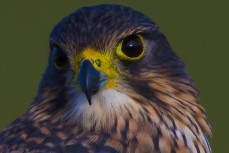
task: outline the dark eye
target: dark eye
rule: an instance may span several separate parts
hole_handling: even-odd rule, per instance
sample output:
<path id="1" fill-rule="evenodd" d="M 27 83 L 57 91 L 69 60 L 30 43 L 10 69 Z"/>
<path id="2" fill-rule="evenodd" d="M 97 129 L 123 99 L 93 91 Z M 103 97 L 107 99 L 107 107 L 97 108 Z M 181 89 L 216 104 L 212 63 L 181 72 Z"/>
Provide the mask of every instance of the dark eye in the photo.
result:
<path id="1" fill-rule="evenodd" d="M 128 60 L 136 60 L 140 59 L 143 56 L 144 52 L 143 40 L 140 36 L 136 35 L 131 35 L 133 36 L 126 37 L 119 45 L 117 49 L 117 54 L 122 58 Z"/>
<path id="2" fill-rule="evenodd" d="M 61 69 L 65 68 L 69 63 L 69 61 L 68 57 L 65 52 L 64 52 L 58 47 L 54 47 L 53 52 L 54 57 L 54 61 L 56 68 Z"/>

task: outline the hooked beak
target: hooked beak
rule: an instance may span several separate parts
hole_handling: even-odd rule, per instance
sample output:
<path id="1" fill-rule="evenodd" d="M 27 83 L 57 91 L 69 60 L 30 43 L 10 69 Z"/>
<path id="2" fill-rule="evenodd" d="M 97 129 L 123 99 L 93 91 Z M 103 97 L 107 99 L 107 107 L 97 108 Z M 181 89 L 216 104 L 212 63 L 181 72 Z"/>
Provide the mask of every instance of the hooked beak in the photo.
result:
<path id="1" fill-rule="evenodd" d="M 78 78 L 78 82 L 82 90 L 85 94 L 89 103 L 90 106 L 91 104 L 91 99 L 92 95 L 98 92 L 100 88 L 101 88 L 105 85 L 104 82 L 107 79 L 104 79 L 106 75 L 103 73 L 95 69 L 93 65 L 90 60 L 86 59 L 82 61 L 81 64 L 80 70 Z"/>

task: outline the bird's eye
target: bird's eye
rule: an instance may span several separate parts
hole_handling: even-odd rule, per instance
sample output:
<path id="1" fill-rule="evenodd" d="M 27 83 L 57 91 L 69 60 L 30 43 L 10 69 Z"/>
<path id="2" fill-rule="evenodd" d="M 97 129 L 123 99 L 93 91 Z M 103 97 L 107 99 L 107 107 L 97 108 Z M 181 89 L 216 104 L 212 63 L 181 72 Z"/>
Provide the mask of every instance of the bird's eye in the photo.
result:
<path id="1" fill-rule="evenodd" d="M 118 46 L 117 49 L 117 54 L 123 59 L 133 61 L 139 60 L 144 54 L 144 50 L 143 39 L 141 36 L 137 35 L 133 35 L 128 37 L 127 37 L 123 40 L 121 42 Z"/>
<path id="2" fill-rule="evenodd" d="M 58 47 L 54 47 L 53 51 L 54 59 L 55 67 L 58 69 L 62 69 L 66 67 L 69 63 L 69 60 L 67 55 Z"/>

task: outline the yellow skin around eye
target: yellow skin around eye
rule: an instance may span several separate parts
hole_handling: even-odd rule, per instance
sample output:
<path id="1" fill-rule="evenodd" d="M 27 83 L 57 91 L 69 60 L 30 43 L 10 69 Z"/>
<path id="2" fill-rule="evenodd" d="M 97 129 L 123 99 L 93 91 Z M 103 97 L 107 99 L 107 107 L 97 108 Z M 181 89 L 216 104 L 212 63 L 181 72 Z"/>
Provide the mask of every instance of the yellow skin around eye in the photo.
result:
<path id="1" fill-rule="evenodd" d="M 117 87 L 118 83 L 116 82 L 118 81 L 117 78 L 119 78 L 119 74 L 118 72 L 117 65 L 114 61 L 113 59 L 113 55 L 109 52 L 107 52 L 97 51 L 91 48 L 85 48 L 81 53 L 76 55 L 74 61 L 76 76 L 77 78 L 78 76 L 80 67 L 80 63 L 82 60 L 83 59 L 88 59 L 92 62 L 95 69 L 102 72 L 107 75 L 108 79 L 107 79 L 105 87 L 102 89 L 108 89 Z M 95 61 L 99 59 L 101 61 L 101 65 L 97 64 L 99 63 Z"/>
<path id="2" fill-rule="evenodd" d="M 142 53 L 137 57 L 129 57 L 122 52 L 122 49 L 123 39 L 119 44 L 116 51 L 117 55 L 122 59 L 130 61 L 136 61 L 142 58 L 144 54 L 144 47 Z M 144 43 L 144 41 L 142 37 L 143 36 L 137 35 L 140 39 L 142 43 L 143 45 Z"/>

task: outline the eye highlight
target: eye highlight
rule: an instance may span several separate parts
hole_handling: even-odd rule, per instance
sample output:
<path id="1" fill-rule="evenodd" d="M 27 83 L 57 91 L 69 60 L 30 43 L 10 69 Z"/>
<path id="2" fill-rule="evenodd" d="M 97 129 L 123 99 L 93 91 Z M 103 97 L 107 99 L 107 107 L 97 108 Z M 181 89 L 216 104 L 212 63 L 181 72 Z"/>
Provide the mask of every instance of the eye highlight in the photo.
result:
<path id="1" fill-rule="evenodd" d="M 138 60 L 143 57 L 144 53 L 144 51 L 143 38 L 139 35 L 131 35 L 133 36 L 129 36 L 122 40 L 118 46 L 116 51 L 118 56 L 123 59 L 131 61 L 134 61 Z"/>
<path id="2" fill-rule="evenodd" d="M 65 68 L 69 63 L 69 60 L 67 55 L 58 47 L 54 47 L 53 49 L 54 63 L 56 68 L 60 70 L 61 69 Z"/>

